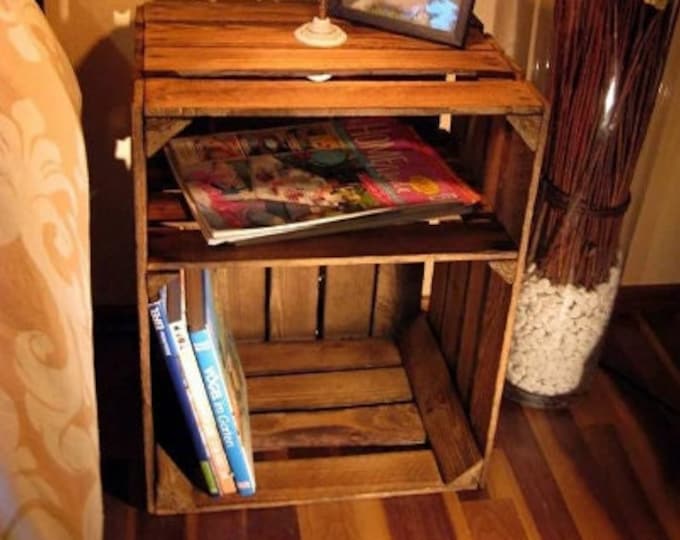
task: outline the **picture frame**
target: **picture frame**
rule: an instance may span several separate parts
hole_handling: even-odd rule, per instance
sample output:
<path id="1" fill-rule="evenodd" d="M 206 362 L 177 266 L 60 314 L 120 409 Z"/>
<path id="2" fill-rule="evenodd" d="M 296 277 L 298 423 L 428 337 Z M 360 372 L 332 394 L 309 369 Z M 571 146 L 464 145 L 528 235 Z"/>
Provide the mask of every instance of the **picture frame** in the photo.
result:
<path id="1" fill-rule="evenodd" d="M 449 44 L 460 48 L 464 47 L 468 28 L 474 5 L 474 0 L 332 0 L 330 7 L 331 15 L 403 34 Z"/>

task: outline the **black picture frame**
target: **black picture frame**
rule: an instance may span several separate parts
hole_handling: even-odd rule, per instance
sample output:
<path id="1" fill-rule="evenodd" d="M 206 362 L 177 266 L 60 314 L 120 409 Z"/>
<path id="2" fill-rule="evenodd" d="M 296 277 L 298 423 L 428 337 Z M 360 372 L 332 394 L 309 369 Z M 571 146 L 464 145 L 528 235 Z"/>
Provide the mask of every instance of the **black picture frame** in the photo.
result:
<path id="1" fill-rule="evenodd" d="M 460 48 L 464 47 L 468 28 L 473 12 L 474 0 L 332 0 L 330 4 L 331 15 L 407 35 L 444 43 Z"/>

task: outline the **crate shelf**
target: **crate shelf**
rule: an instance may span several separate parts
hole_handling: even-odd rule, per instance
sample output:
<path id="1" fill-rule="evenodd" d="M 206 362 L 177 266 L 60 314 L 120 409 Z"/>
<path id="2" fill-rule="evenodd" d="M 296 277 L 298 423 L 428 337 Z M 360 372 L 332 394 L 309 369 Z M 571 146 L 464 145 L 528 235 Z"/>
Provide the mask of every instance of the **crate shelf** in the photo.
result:
<path id="1" fill-rule="evenodd" d="M 479 488 L 493 447 L 515 308 L 524 267 L 545 139 L 547 108 L 545 101 L 489 36 L 472 26 L 466 48 L 460 49 L 337 20 L 350 37 L 344 46 L 330 50 L 311 49 L 296 42 L 292 30 L 315 15 L 316 4 L 301 1 L 221 2 L 157 0 L 139 7 L 136 23 L 136 75 L 132 113 L 141 377 L 147 507 L 151 513 L 168 514 Z M 390 115 L 405 117 L 482 196 L 481 208 L 457 219 L 409 224 L 242 246 L 207 246 L 170 176 L 161 151 L 168 139 L 177 135 L 350 115 L 355 116 Z M 192 477 L 191 466 L 178 449 L 178 420 L 169 414 L 168 396 L 173 393 L 154 354 L 147 312 L 148 300 L 168 275 L 186 267 L 208 267 L 213 271 L 216 307 L 237 338 L 248 382 L 258 491 L 255 496 L 211 498 Z M 310 83 L 305 76 L 331 72 L 333 79 L 324 83 Z M 263 45 L 262 27 L 267 26 L 268 41 Z"/>

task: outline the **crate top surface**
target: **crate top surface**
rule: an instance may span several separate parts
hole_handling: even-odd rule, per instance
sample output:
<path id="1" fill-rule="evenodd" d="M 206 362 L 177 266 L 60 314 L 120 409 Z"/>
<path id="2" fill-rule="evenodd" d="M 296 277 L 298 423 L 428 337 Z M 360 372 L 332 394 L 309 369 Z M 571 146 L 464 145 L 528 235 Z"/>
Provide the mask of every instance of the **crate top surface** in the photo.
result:
<path id="1" fill-rule="evenodd" d="M 490 38 L 474 27 L 470 29 L 466 49 L 461 49 L 341 20 L 334 21 L 348 33 L 348 41 L 340 47 L 328 49 L 313 48 L 298 43 L 293 34 L 294 30 L 318 13 L 317 4 L 303 1 L 226 1 L 218 2 L 182 0 L 161 0 L 145 4 L 139 11 L 137 23 L 138 68 L 146 76 L 217 77 L 242 76 L 260 76 L 296 77 L 317 73 L 331 73 L 338 76 L 393 75 L 397 76 L 463 74 L 481 78 L 516 79 L 521 78 L 517 70 Z"/>

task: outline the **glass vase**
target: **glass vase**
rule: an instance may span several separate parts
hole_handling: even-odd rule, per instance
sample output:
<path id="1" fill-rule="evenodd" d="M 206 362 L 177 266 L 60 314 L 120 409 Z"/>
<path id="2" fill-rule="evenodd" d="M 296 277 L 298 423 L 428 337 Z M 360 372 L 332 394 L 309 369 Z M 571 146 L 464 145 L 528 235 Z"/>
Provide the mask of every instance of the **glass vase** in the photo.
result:
<path id="1" fill-rule="evenodd" d="M 506 380 L 505 396 L 527 405 L 545 408 L 565 407 L 577 396 L 587 390 L 598 363 L 604 334 L 610 319 L 619 284 L 621 271 L 619 265 L 611 268 L 608 281 L 600 284 L 590 290 L 572 284 L 554 285 L 546 278 L 540 276 L 534 267 L 530 267 L 526 273 L 518 303 Z"/>

